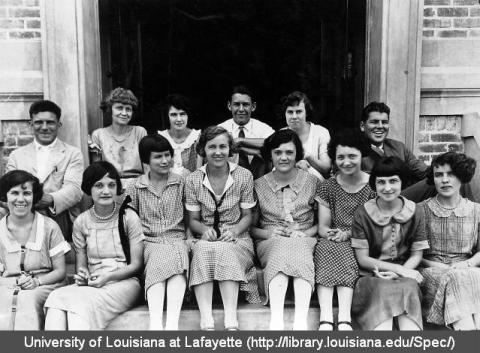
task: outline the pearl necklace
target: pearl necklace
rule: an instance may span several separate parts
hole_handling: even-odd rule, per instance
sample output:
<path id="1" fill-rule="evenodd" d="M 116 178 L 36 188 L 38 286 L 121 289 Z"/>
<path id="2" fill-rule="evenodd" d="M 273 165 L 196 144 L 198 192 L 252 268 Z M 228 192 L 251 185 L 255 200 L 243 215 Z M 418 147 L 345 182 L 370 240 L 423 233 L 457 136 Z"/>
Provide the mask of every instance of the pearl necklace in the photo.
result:
<path id="1" fill-rule="evenodd" d="M 114 203 L 114 207 L 112 212 L 109 215 L 105 216 L 99 216 L 95 211 L 95 206 L 92 207 L 92 211 L 94 216 L 98 219 L 101 220 L 107 220 L 111 218 L 115 213 L 116 211 L 117 205 L 118 204 Z"/>
<path id="2" fill-rule="evenodd" d="M 460 198 L 456 205 L 452 207 L 448 207 L 441 204 L 438 199 L 438 193 L 435 197 L 435 201 L 439 207 L 440 207 L 447 210 L 452 210 L 456 209 L 459 205 L 462 199 L 460 196 Z"/>

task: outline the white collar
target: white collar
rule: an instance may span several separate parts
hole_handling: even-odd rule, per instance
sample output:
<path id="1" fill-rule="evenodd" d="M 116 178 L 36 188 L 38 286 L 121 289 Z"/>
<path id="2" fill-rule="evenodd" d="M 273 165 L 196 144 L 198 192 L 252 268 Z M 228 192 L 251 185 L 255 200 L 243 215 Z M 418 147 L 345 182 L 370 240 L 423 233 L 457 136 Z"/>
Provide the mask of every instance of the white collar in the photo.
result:
<path id="1" fill-rule="evenodd" d="M 234 163 L 229 161 L 228 163 L 229 167 L 229 173 L 223 192 L 222 190 L 222 194 L 219 196 L 223 196 L 228 189 L 233 185 L 234 181 L 233 177 L 232 176 L 233 171 L 237 168 L 238 165 Z M 205 164 L 198 169 L 204 173 L 203 184 L 203 185 L 215 195 L 215 193 L 212 187 L 207 174 L 207 169 L 206 171 L 207 164 Z"/>
<path id="2" fill-rule="evenodd" d="M 251 117 L 249 120 L 245 125 L 240 125 L 235 122 L 233 118 L 232 119 L 232 131 L 239 131 L 242 126 L 245 132 L 252 132 L 253 119 Z"/>
<path id="3" fill-rule="evenodd" d="M 32 250 L 36 251 L 40 251 L 41 249 L 45 233 L 45 216 L 44 216 L 37 212 L 35 212 L 35 217 L 34 222 L 32 226 L 32 231 L 26 244 L 25 247 Z M 21 250 L 21 246 L 11 234 L 7 227 L 6 223 L 7 215 L 4 218 L 0 220 L 0 241 L 4 246 L 8 253 L 17 252 Z M 32 236 L 35 232 L 35 237 L 33 242 Z"/>
<path id="4" fill-rule="evenodd" d="M 51 151 L 54 147 L 56 144 L 58 140 L 58 138 L 55 138 L 53 142 L 48 145 L 42 145 L 35 140 L 37 139 L 34 139 L 34 144 L 37 151 L 43 149 L 47 149 L 45 150 Z"/>

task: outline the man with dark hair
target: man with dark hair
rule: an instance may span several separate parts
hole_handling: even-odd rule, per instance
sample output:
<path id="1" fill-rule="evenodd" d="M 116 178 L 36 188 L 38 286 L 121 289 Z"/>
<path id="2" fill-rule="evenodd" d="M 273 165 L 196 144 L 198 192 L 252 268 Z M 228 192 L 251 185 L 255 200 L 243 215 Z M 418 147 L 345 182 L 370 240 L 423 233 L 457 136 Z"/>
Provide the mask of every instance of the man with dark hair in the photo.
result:
<path id="1" fill-rule="evenodd" d="M 235 86 L 233 89 L 228 101 L 227 106 L 232 115 L 232 118 L 218 125 L 227 130 L 233 136 L 235 145 L 238 153 L 233 157 L 233 161 L 243 167 L 249 169 L 252 173 L 255 179 L 261 177 L 266 171 L 266 166 L 261 156 L 260 149 L 263 145 L 264 139 L 272 134 L 274 131 L 270 126 L 258 120 L 251 117 L 256 108 L 256 103 L 250 90 L 244 86 Z"/>
<path id="2" fill-rule="evenodd" d="M 30 117 L 30 123 L 34 137 L 33 142 L 12 152 L 7 161 L 6 171 L 19 169 L 27 171 L 36 176 L 43 185 L 44 196 L 35 206 L 36 210 L 53 218 L 59 224 L 64 236 L 67 240 L 71 240 L 71 224 L 76 210 L 75 206 L 79 203 L 83 194 L 80 188 L 84 166 L 83 158 L 79 149 L 65 143 L 57 138 L 58 130 L 61 126 L 61 109 L 53 101 L 43 100 L 32 104 L 29 111 Z"/>

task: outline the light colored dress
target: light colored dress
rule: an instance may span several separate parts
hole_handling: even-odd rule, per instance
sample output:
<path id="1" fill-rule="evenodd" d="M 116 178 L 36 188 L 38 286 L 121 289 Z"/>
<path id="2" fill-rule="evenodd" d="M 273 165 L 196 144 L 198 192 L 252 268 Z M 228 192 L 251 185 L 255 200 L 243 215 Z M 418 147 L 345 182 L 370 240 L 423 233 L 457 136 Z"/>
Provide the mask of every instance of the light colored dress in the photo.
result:
<path id="1" fill-rule="evenodd" d="M 33 273 L 45 273 L 53 270 L 53 260 L 62 256 L 70 250 L 70 246 L 64 239 L 59 227 L 55 221 L 36 212 L 30 236 L 25 246 L 24 269 Z M 0 221 L 0 330 L 8 329 L 11 316 L 12 296 L 16 281 L 20 274 L 21 246 L 9 231 L 6 224 L 7 216 Z M 56 288 L 65 285 L 65 278 L 59 282 L 54 284 L 42 285 L 32 290 L 19 290 L 17 302 L 17 310 L 14 330 L 43 330 L 44 320 L 43 306 L 49 294 Z"/>
<path id="2" fill-rule="evenodd" d="M 430 249 L 423 257 L 428 260 L 450 265 L 467 260 L 476 254 L 479 238 L 480 204 L 468 200 L 463 198 L 457 208 L 452 210 L 443 208 L 437 203 L 434 197 L 421 203 L 425 211 L 426 217 L 426 231 L 430 244 Z M 463 318 L 480 313 L 480 268 L 476 267 L 461 269 L 448 269 L 429 267 L 420 270 L 425 279 L 422 285 L 424 315 L 427 321 L 440 325 L 449 325 Z"/>
<path id="3" fill-rule="evenodd" d="M 127 189 L 127 193 L 132 199 L 131 206 L 136 209 L 140 217 L 145 238 L 144 249 L 145 277 L 145 294 L 152 285 L 163 282 L 173 276 L 179 274 L 185 274 L 188 278 L 189 260 L 189 249 L 186 242 L 184 219 L 184 179 L 176 174 L 170 173 L 166 184 L 162 190 L 157 190 L 151 185 L 147 175 L 142 175 Z"/>
<path id="4" fill-rule="evenodd" d="M 87 286 L 70 285 L 56 290 L 51 293 L 45 304 L 45 308 L 54 308 L 75 313 L 88 323 L 90 330 L 103 329 L 118 315 L 129 309 L 139 300 L 141 288 L 138 278 L 133 277 L 122 280 L 109 282 L 102 287 L 98 288 Z M 79 216 L 75 221 L 73 231 L 73 242 L 76 253 L 86 254 L 88 263 L 88 269 L 90 273 L 98 272 L 102 273 L 111 272 L 127 266 L 125 255 L 123 251 L 118 228 L 118 208 L 114 215 L 109 220 L 100 220 L 94 216 L 91 208 Z M 143 242 L 144 238 L 140 220 L 134 211 L 127 209 L 124 218 L 125 231 L 128 236 L 130 244 Z"/>
<path id="5" fill-rule="evenodd" d="M 369 200 L 355 212 L 352 228 L 352 247 L 359 249 L 369 249 L 369 256 L 383 261 L 402 264 L 410 257 L 410 251 L 428 250 L 428 242 L 426 238 L 424 226 L 424 213 L 422 207 L 417 207 L 415 203 L 402 197 L 403 207 L 398 213 L 390 217 L 382 214 L 378 207 L 376 199 Z M 361 276 L 356 283 L 352 305 L 352 313 L 362 329 L 371 330 L 383 322 L 404 313 L 422 329 L 421 295 L 419 285 L 415 280 L 408 278 L 399 278 L 391 280 L 374 277 L 371 273 L 361 270 Z"/>
<path id="6" fill-rule="evenodd" d="M 239 235 L 236 240 L 231 242 L 196 240 L 192 245 L 192 255 L 190 271 L 189 287 L 213 281 L 235 281 L 240 282 L 240 290 L 246 294 L 246 299 L 252 303 L 260 302 L 257 284 L 256 270 L 254 264 L 254 251 L 253 242 L 247 230 Z M 253 193 L 253 177 L 249 171 L 233 163 L 229 163 L 230 172 L 222 196 L 223 200 L 218 209 L 220 222 L 219 227 L 222 232 L 234 227 L 241 220 L 241 209 L 252 209 L 256 204 Z M 206 172 L 206 165 L 187 176 L 185 188 L 186 206 L 187 211 L 200 211 L 202 223 L 209 227 L 213 227 L 216 206 L 211 194 L 213 191 Z"/>
<path id="7" fill-rule="evenodd" d="M 113 137 L 108 127 L 95 130 L 92 134 L 92 141 L 100 147 L 102 156 L 102 160 L 107 161 L 114 165 L 122 178 L 136 176 L 143 174 L 143 167 L 140 159 L 138 147 L 139 141 L 148 134 L 142 126 L 129 126 L 129 129 L 122 138 Z"/>
<path id="8" fill-rule="evenodd" d="M 315 282 L 325 287 L 342 286 L 353 288 L 358 277 L 358 265 L 349 239 L 339 243 L 319 237 L 318 242 L 316 246 L 314 258 L 316 275 Z M 356 209 L 375 196 L 375 192 L 371 188 L 368 183 L 356 193 L 351 193 L 344 190 L 334 176 L 330 178 L 320 185 L 318 196 L 316 198 L 320 205 L 330 208 L 331 214 L 331 228 L 337 228 L 350 233 L 353 220 L 353 215 Z"/>
<path id="9" fill-rule="evenodd" d="M 159 134 L 167 139 L 173 147 L 174 153 L 173 159 L 174 163 L 172 170 L 175 174 L 183 175 L 185 171 L 192 172 L 196 170 L 197 154 L 195 149 L 195 145 L 200 135 L 200 130 L 192 129 L 190 133 L 185 140 L 181 143 L 176 143 L 167 130 L 159 130 L 158 133 Z"/>
<path id="10" fill-rule="evenodd" d="M 302 170 L 298 170 L 297 178 L 288 186 L 281 188 L 276 182 L 272 172 L 260 178 L 255 181 L 255 191 L 257 195 L 260 214 L 259 227 L 266 230 L 273 230 L 280 224 L 285 224 L 293 229 L 303 231 L 310 228 L 314 225 L 314 213 L 315 197 L 319 187 L 320 181 L 312 175 Z M 288 276 L 305 279 L 311 286 L 313 292 L 315 269 L 314 271 L 313 252 L 317 241 L 316 237 L 295 238 L 282 237 L 256 241 L 257 254 L 264 271 L 264 283 L 267 296 L 265 305 L 268 301 L 268 287 L 271 280 L 280 272 Z"/>

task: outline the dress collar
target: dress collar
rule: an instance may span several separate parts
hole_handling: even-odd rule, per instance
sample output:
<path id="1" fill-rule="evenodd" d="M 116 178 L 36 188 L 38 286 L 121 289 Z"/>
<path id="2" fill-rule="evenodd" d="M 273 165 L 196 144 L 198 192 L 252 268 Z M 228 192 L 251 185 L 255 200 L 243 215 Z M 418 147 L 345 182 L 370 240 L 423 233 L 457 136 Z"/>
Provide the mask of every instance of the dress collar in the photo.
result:
<path id="1" fill-rule="evenodd" d="M 305 184 L 305 180 L 307 177 L 308 173 L 304 171 L 299 169 L 296 178 L 292 182 L 287 185 L 298 195 L 302 188 Z M 282 189 L 283 187 L 279 185 L 276 181 L 272 171 L 264 176 L 267 183 L 267 184 L 273 192 L 276 192 Z"/>
<path id="2" fill-rule="evenodd" d="M 377 202 L 378 197 L 374 199 L 367 201 L 364 205 L 367 213 L 374 223 L 380 226 L 384 226 L 390 223 L 392 218 L 395 222 L 400 224 L 405 223 L 411 219 L 415 213 L 416 205 L 413 201 L 406 199 L 401 195 L 400 198 L 403 202 L 403 206 L 401 210 L 397 213 L 392 216 L 387 216 L 382 213 L 379 208 Z"/>
<path id="3" fill-rule="evenodd" d="M 53 142 L 48 145 L 42 145 L 38 143 L 35 139 L 33 140 L 36 151 L 43 149 L 45 149 L 51 151 L 55 146 L 58 140 L 58 138 L 55 138 Z"/>
<path id="4" fill-rule="evenodd" d="M 26 244 L 25 243 L 25 247 L 32 250 L 39 251 L 41 250 L 42 245 L 45 233 L 45 217 L 37 212 L 35 212 L 35 216 L 32 227 L 32 231 Z M 6 222 L 8 216 L 6 216 L 0 220 L 0 241 L 4 246 L 8 253 L 17 252 L 21 250 L 21 246 L 15 238 L 8 229 Z"/>
<path id="5" fill-rule="evenodd" d="M 247 132 L 251 133 L 253 129 L 252 128 L 253 122 L 251 117 L 250 120 L 244 125 L 242 125 L 243 128 L 246 134 Z M 232 131 L 239 131 L 241 126 L 239 125 L 232 119 Z"/>
<path id="6" fill-rule="evenodd" d="M 223 196 L 228 189 L 233 185 L 234 181 L 233 177 L 232 176 L 233 171 L 238 167 L 238 165 L 234 163 L 229 161 L 228 163 L 229 169 L 229 174 L 223 191 L 221 195 L 219 196 Z M 206 168 L 208 164 L 205 164 L 198 169 L 204 173 L 203 180 L 203 185 L 214 194 L 215 194 L 208 177 Z"/>
<path id="7" fill-rule="evenodd" d="M 471 204 L 472 202 L 466 198 L 462 198 L 459 203 L 457 207 L 453 209 L 447 209 L 440 206 L 435 197 L 433 197 L 425 201 L 430 210 L 438 217 L 447 218 L 453 213 L 454 213 L 456 217 L 465 217 L 471 214 L 473 208 Z"/>
<path id="8" fill-rule="evenodd" d="M 135 184 L 136 188 L 146 188 L 150 185 L 150 181 L 147 173 L 143 174 L 139 177 L 138 178 Z M 180 184 L 182 178 L 181 176 L 175 173 L 171 172 L 169 172 L 166 185 Z"/>

